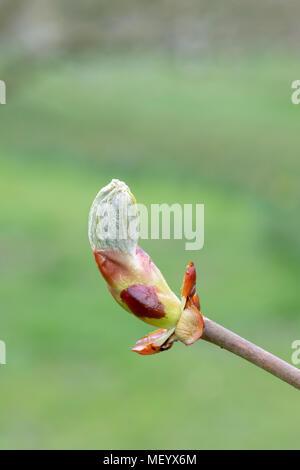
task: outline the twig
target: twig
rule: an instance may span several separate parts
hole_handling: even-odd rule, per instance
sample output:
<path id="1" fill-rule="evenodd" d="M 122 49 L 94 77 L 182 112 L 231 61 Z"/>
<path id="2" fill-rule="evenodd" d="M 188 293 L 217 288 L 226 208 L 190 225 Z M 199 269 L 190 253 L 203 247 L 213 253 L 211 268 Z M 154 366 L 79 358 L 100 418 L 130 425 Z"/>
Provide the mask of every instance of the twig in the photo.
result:
<path id="1" fill-rule="evenodd" d="M 205 322 L 205 328 L 202 337 L 204 340 L 217 345 L 241 357 L 263 369 L 300 390 L 300 370 L 257 346 L 218 324 L 207 318 L 204 318 Z"/>

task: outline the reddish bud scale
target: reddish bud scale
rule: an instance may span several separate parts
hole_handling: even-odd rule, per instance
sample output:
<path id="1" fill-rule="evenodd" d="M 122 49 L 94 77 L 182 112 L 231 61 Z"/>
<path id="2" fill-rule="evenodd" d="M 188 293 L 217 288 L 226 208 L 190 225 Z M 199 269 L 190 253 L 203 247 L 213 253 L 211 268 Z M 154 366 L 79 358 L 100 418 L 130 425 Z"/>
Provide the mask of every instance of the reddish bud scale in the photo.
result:
<path id="1" fill-rule="evenodd" d="M 193 262 L 190 262 L 187 267 L 184 277 L 182 288 L 182 297 L 187 298 L 188 296 L 191 297 L 195 294 L 196 290 L 196 271 Z"/>
<path id="2" fill-rule="evenodd" d="M 142 317 L 155 318 L 159 319 L 165 316 L 164 305 L 160 301 L 157 295 L 155 288 L 152 286 L 146 286 L 141 284 L 139 285 L 133 285 L 122 291 L 120 297 L 125 302 L 132 312 L 132 313 L 138 317 Z"/>
<path id="3" fill-rule="evenodd" d="M 181 315 L 181 309 L 179 300 L 170 289 L 159 270 L 148 255 L 139 247 L 137 247 L 135 256 L 115 250 L 94 250 L 95 260 L 102 275 L 108 284 L 110 292 L 121 306 L 145 322 L 155 326 L 169 329 L 175 327 Z"/>
<path id="4" fill-rule="evenodd" d="M 162 345 L 164 345 L 169 336 L 169 331 L 166 329 L 159 329 L 141 338 L 131 350 L 135 352 L 142 355 L 150 355 L 155 354 L 162 351 L 170 348 L 173 343 L 164 349 L 162 349 Z"/>

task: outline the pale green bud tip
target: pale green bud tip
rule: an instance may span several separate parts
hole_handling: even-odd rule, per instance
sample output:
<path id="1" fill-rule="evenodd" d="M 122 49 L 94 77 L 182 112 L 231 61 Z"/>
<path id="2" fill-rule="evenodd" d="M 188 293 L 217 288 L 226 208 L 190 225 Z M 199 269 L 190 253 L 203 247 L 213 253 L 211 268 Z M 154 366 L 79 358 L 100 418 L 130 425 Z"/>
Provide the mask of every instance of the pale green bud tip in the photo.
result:
<path id="1" fill-rule="evenodd" d="M 88 233 L 91 246 L 94 251 L 103 250 L 107 249 L 120 251 L 132 255 L 136 254 L 136 249 L 139 236 L 139 219 L 136 201 L 129 188 L 125 183 L 114 178 L 109 184 L 101 189 L 94 200 L 89 213 L 89 226 Z"/>

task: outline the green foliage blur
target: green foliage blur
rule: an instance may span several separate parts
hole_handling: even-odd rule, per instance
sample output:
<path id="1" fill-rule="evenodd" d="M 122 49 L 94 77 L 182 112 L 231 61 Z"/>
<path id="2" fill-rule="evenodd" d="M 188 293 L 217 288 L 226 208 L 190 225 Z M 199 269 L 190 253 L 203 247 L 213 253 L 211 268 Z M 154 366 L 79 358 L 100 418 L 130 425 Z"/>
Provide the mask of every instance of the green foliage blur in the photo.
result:
<path id="1" fill-rule="evenodd" d="M 299 77 L 299 60 L 283 53 L 269 54 L 251 53 L 247 57 L 195 58 L 186 59 L 163 52 L 93 52 L 89 54 L 40 57 L 10 64 L 7 55 L 0 60 L 0 78 L 7 81 L 7 105 L 0 106 L 1 278 L 0 288 L 1 306 L 0 338 L 7 345 L 7 364 L 0 367 L 0 448 L 201 449 L 299 448 L 299 392 L 239 358 L 202 341 L 188 348 L 178 343 L 167 353 L 142 358 L 129 350 L 135 342 L 152 329 L 124 311 L 113 301 L 96 267 L 87 237 L 87 218 L 90 205 L 98 190 L 113 178 L 124 180 L 141 203 L 205 203 L 205 246 L 200 252 L 185 251 L 185 240 L 144 240 L 141 244 L 161 270 L 174 291 L 179 294 L 185 266 L 192 259 L 196 264 L 202 312 L 207 316 L 290 362 L 292 352 L 291 343 L 300 336 L 299 262 L 300 258 L 299 223 L 299 129 L 300 107 L 291 104 L 291 82 Z"/>

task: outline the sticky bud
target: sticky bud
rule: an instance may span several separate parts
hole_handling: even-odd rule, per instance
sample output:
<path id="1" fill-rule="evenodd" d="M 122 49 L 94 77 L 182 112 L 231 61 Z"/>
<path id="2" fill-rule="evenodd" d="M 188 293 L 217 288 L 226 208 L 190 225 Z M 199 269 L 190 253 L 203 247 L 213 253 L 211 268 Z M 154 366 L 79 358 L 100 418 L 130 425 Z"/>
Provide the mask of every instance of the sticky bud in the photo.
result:
<path id="1" fill-rule="evenodd" d="M 97 265 L 108 286 L 109 290 L 117 302 L 126 310 L 130 312 L 145 322 L 159 328 L 137 342 L 133 350 L 138 353 L 144 355 L 154 354 L 170 348 L 176 340 L 180 340 L 188 346 L 201 337 L 204 326 L 203 318 L 200 312 L 199 298 L 196 293 L 196 272 L 192 262 L 188 266 L 184 278 L 181 303 L 169 287 L 161 273 L 149 256 L 138 245 L 139 218 L 135 199 L 126 184 L 116 179 L 99 191 L 92 205 L 89 216 L 89 239 Z"/>

